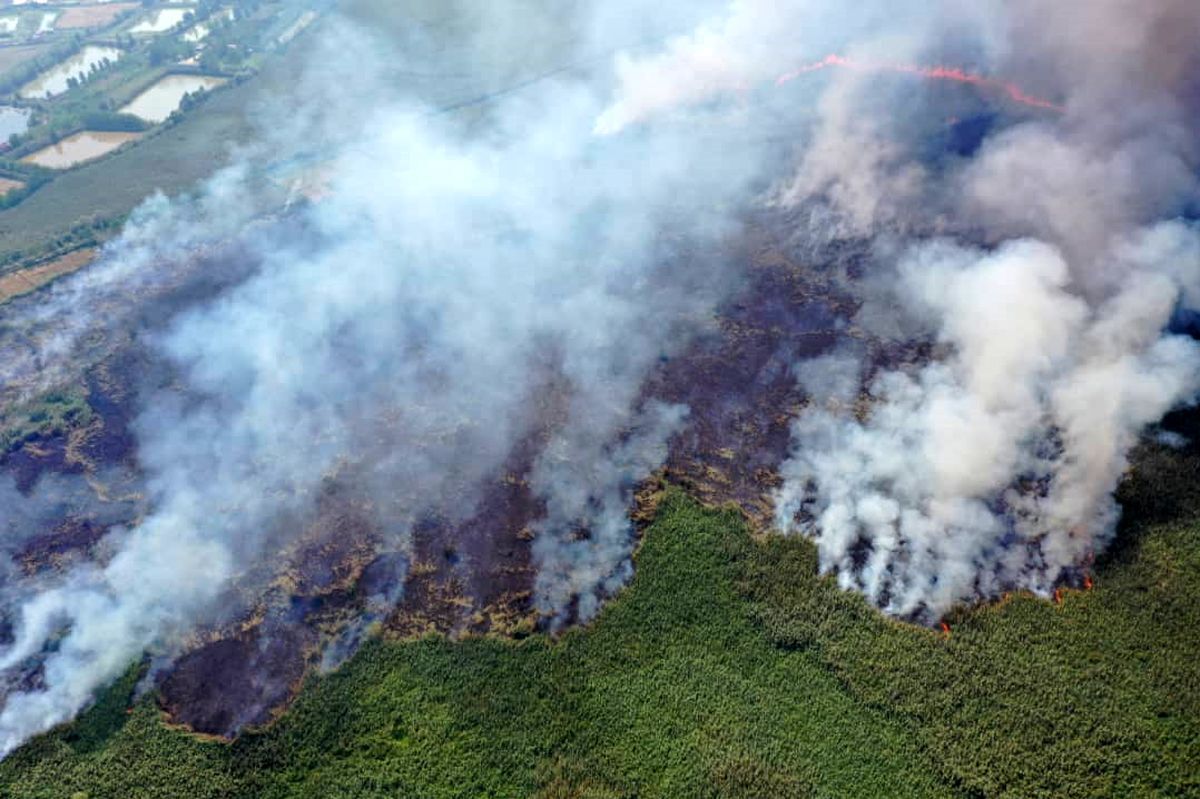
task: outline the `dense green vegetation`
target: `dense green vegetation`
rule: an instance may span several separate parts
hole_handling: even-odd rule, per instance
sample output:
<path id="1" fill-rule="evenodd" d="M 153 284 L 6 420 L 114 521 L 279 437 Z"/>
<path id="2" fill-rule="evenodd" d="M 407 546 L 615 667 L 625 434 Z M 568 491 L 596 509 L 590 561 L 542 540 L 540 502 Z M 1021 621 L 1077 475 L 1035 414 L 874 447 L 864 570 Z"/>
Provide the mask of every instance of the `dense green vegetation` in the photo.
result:
<path id="1" fill-rule="evenodd" d="M 0 178 L 19 181 L 23 184 L 20 188 L 10 189 L 0 196 L 0 209 L 8 208 L 18 204 L 52 178 L 51 171 L 33 164 L 28 164 L 0 159 Z"/>
<path id="2" fill-rule="evenodd" d="M 373 641 L 338 672 L 310 680 L 294 707 L 276 724 L 229 744 L 200 740 L 163 725 L 150 697 L 124 709 L 137 677 L 136 668 L 75 724 L 38 739 L 0 764 L 0 794 L 15 797 L 86 796 L 336 797 L 347 796 L 733 797 L 844 796 L 1184 796 L 1200 791 L 1200 639 L 1200 529 L 1193 489 L 1196 460 L 1151 452 L 1124 496 L 1136 516 L 1091 592 L 1069 592 L 1059 604 L 1019 596 L 960 615 L 947 635 L 889 621 L 815 574 L 815 551 L 805 540 L 752 539 L 736 511 L 704 511 L 679 491 L 669 493 L 639 552 L 637 578 L 589 629 L 571 631 L 560 639 Z"/>

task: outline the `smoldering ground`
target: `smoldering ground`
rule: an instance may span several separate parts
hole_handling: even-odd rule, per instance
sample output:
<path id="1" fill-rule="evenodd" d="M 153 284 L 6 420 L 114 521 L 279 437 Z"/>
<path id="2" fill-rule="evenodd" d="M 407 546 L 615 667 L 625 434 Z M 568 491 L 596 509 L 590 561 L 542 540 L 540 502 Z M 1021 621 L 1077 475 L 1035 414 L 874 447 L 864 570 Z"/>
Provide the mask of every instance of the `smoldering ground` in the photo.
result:
<path id="1" fill-rule="evenodd" d="M 853 291 L 862 301 L 854 321 L 870 344 L 921 337 L 939 345 L 936 359 L 881 371 L 862 345 L 795 368 L 811 402 L 793 425 L 793 450 L 776 497 L 778 526 L 815 537 L 823 568 L 891 613 L 933 621 L 954 604 L 1023 587 L 1045 595 L 1058 583 L 1078 579 L 1112 536 L 1119 511 L 1111 497 L 1138 434 L 1170 409 L 1196 398 L 1200 353 L 1193 339 L 1165 332 L 1173 316 L 1196 302 L 1200 266 L 1197 206 L 1199 50 L 1189 37 L 1200 31 L 1200 9 L 1191 3 L 1106 1 L 1080 10 L 1042 2 L 976 4 L 968 11 L 949 3 L 938 18 L 869 4 L 854 15 L 861 34 L 847 55 L 819 61 L 823 51 L 759 32 L 821 28 L 833 10 L 821 2 L 765 3 L 743 0 L 655 55 L 622 62 L 622 93 L 601 118 L 602 133 L 673 112 L 741 85 L 804 64 L 855 66 L 833 75 L 793 179 L 782 182 L 778 204 L 797 208 L 811 233 L 869 241 L 873 262 Z M 948 157 L 928 158 L 933 104 L 879 85 L 888 72 L 931 81 L 972 82 L 971 73 L 1010 76 L 1008 95 L 1047 110 L 1025 121 L 996 124 L 996 117 L 976 115 L 974 140 Z M 965 70 L 942 68 L 948 53 L 973 59 Z M 961 126 L 959 110 L 954 108 L 946 125 Z"/>
<path id="2" fill-rule="evenodd" d="M 107 533 L 100 557 L 12 582 L 7 612 L 14 634 L 0 661 L 10 680 L 0 720 L 5 749 L 70 716 L 144 651 L 163 664 L 238 616 L 272 611 L 271 598 L 313 578 L 294 571 L 299 552 L 332 546 L 365 563 L 375 551 L 409 552 L 414 528 L 433 514 L 452 526 L 471 518 L 481 493 L 519 444 L 536 433 L 543 439 L 529 467 L 529 489 L 535 500 L 534 605 L 550 625 L 592 617 L 600 600 L 628 579 L 633 530 L 627 514 L 634 486 L 660 464 L 688 409 L 643 397 L 639 389 L 649 368 L 681 349 L 737 279 L 714 246 L 738 227 L 731 210 L 745 203 L 766 160 L 761 142 L 744 143 L 736 125 L 715 126 L 699 139 L 683 125 L 663 125 L 626 138 L 598 142 L 591 131 L 603 103 L 602 77 L 577 71 L 547 78 L 463 121 L 395 90 L 385 79 L 398 58 L 395 43 L 342 19 L 321 28 L 320 70 L 303 81 L 305 100 L 285 118 L 265 108 L 264 140 L 294 153 L 328 141 L 329 195 L 268 230 L 256 225 L 238 240 L 245 266 L 207 294 L 193 295 L 151 325 L 139 317 L 147 303 L 123 303 L 131 294 L 160 297 L 195 271 L 196 252 L 236 235 L 261 215 L 256 158 L 268 145 L 253 146 L 190 201 L 152 200 L 94 268 L 58 288 L 11 325 L 23 347 L 6 372 L 13 390 L 40 386 L 74 367 L 71 355 L 94 350 L 92 331 L 133 327 L 145 360 L 162 365 L 139 387 L 133 430 L 145 515 Z M 474 6 L 469 49 L 457 44 L 453 70 L 485 69 L 491 49 L 528 33 L 490 26 L 487 12 Z M 366 114 L 347 123 L 339 78 L 354 73 Z M 614 35 L 582 9 L 568 21 L 582 41 Z M 538 418 L 540 392 L 551 382 L 561 400 L 554 425 Z M 79 312 L 94 293 L 121 313 L 111 322 Z M 360 535 L 321 520 L 359 518 Z"/>
<path id="3" fill-rule="evenodd" d="M 167 676 L 168 707 L 199 727 L 229 734 L 278 702 L 306 665 L 289 651 L 321 646 L 316 634 L 294 624 L 338 590 L 355 613 L 386 613 L 430 530 L 482 553 L 492 507 L 497 540 L 526 549 L 532 603 L 550 626 L 588 618 L 629 575 L 632 532 L 627 513 L 634 485 L 662 464 L 710 498 L 733 498 L 758 515 L 815 536 L 825 567 L 893 613 L 933 618 L 951 604 L 1015 586 L 1043 590 L 1083 566 L 1113 530 L 1112 486 L 1140 429 L 1195 392 L 1195 345 L 1159 332 L 1194 290 L 1194 228 L 1171 220 L 1195 189 L 1187 60 L 1148 55 L 1152 29 L 1195 21 L 1187 5 L 1167 3 L 1127 24 L 1132 4 L 1102 3 L 1097 37 L 1121 35 L 1120 64 L 1099 63 L 1082 38 L 1054 51 L 1037 23 L 1066 24 L 1047 3 L 933 9 L 925 4 L 868 4 L 847 19 L 831 3 L 742 1 L 731 4 L 619 3 L 494 8 L 478 2 L 400 15 L 371 34 L 343 19 L 316 28 L 317 57 L 297 96 L 263 108 L 263 137 L 191 201 L 153 200 L 98 264 L 10 321 L 21 354 L 8 362 L 8 388 L 71 373 L 80 351 L 102 357 L 88 331 L 134 329 L 154 379 L 140 380 L 133 431 L 144 512 L 108 533 L 96 559 L 10 581 L 6 614 L 14 629 L 1 661 L 11 678 L 0 720 L 6 750 L 74 713 L 144 651 Z M 1013 79 L 1064 106 L 1063 114 L 1013 107 L 977 88 L 836 72 L 776 87 L 774 78 L 836 50 L 889 62 L 950 60 Z M 264 158 L 305 163 L 314 145 L 332 177 L 326 199 L 264 226 L 258 180 Z M 147 320 L 129 296 L 167 296 L 196 274 L 196 249 L 237 239 L 224 279 Z M 255 690 L 232 710 L 198 711 L 188 678 L 232 657 Z M 97 293 L 122 310 L 113 324 L 78 311 Z M 1137 114 L 1101 124 L 1096 108 L 1134 96 Z M 334 568 L 305 569 L 312 551 L 335 551 Z M 443 558 L 455 580 L 470 570 L 454 550 Z M 262 623 L 230 638 L 220 631 L 249 617 Z M 342 621 L 350 650 L 360 628 Z"/>

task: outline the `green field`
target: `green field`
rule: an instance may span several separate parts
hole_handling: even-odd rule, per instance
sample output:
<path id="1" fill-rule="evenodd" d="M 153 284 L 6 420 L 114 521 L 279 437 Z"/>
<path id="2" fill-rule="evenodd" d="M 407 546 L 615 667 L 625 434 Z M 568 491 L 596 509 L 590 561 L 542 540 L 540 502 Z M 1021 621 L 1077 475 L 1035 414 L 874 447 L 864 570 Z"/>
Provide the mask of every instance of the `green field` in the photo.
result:
<path id="1" fill-rule="evenodd" d="M 151 697 L 125 708 L 138 675 L 133 671 L 75 724 L 36 740 L 0 764 L 0 795 L 15 797 L 446 797 L 1187 796 L 1200 791 L 1200 507 L 1192 497 L 1197 460 L 1150 451 L 1124 491 L 1133 519 L 1113 556 L 1099 567 L 1095 590 L 1067 593 L 1060 605 L 1023 596 L 961 614 L 948 635 L 891 622 L 815 574 L 815 549 L 804 540 L 753 539 L 736 511 L 704 510 L 677 489 L 669 492 L 639 551 L 635 581 L 588 629 L 571 631 L 560 639 L 372 641 L 338 672 L 311 680 L 283 719 L 232 744 L 204 741 L 164 725 Z"/>
<path id="2" fill-rule="evenodd" d="M 69 431 L 83 427 L 91 420 L 93 413 L 84 393 L 76 389 L 67 389 L 49 393 L 27 404 L 0 411 L 0 456 L 33 439 L 65 434 Z"/>

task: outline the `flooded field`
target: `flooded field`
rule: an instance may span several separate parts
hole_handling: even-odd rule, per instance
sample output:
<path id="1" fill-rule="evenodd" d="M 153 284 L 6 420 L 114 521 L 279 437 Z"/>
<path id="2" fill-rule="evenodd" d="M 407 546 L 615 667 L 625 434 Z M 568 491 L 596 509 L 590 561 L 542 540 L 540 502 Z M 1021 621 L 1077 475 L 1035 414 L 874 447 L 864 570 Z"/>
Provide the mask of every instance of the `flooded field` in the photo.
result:
<path id="1" fill-rule="evenodd" d="M 194 11 L 194 7 L 190 6 L 165 7 L 145 18 L 129 30 L 130 33 L 138 34 L 147 33 L 159 33 L 170 29 L 183 22 L 185 16 Z"/>
<path id="2" fill-rule="evenodd" d="M 21 181 L 0 177 L 0 197 L 2 197 L 12 190 L 23 188 L 26 185 Z"/>
<path id="3" fill-rule="evenodd" d="M 37 26 L 36 34 L 43 34 L 53 30 L 55 22 L 59 16 L 59 12 L 47 12 L 42 14 Z"/>
<path id="4" fill-rule="evenodd" d="M 79 163 L 99 157 L 123 145 L 140 137 L 140 133 L 120 132 L 82 131 L 66 138 L 57 143 L 25 157 L 22 161 L 53 169 L 65 169 Z"/>
<path id="5" fill-rule="evenodd" d="M 181 75 L 168 75 L 140 94 L 128 104 L 119 110 L 123 113 L 131 114 L 147 121 L 157 123 L 164 121 L 178 108 L 185 94 L 193 93 L 199 90 L 208 91 L 225 83 L 226 79 L 204 75 Z"/>
<path id="6" fill-rule="evenodd" d="M 117 48 L 92 45 L 87 45 L 73 56 L 40 75 L 20 90 L 18 94 L 24 98 L 39 98 L 61 94 L 68 89 L 68 79 L 85 77 L 94 65 L 98 65 L 105 59 L 115 62 L 121 57 L 123 51 Z"/>
<path id="7" fill-rule="evenodd" d="M 6 141 L 11 135 L 24 133 L 28 126 L 30 112 L 28 109 L 9 106 L 0 106 L 0 142 Z"/>
<path id="8" fill-rule="evenodd" d="M 206 38 L 214 27 L 221 22 L 226 21 L 230 21 L 234 19 L 234 12 L 232 8 L 225 8 L 213 13 L 208 20 L 201 22 L 184 32 L 181 37 L 183 41 L 193 43 L 198 42 Z"/>

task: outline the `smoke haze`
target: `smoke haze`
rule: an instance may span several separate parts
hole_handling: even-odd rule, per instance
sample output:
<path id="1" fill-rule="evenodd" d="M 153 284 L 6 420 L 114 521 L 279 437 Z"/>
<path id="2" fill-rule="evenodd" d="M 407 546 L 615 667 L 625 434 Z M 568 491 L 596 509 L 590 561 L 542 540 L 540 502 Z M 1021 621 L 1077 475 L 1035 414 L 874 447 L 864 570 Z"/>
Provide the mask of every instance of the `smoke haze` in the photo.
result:
<path id="1" fill-rule="evenodd" d="M 634 536 L 628 513 L 634 487 L 661 467 L 690 410 L 645 396 L 646 378 L 706 329 L 743 277 L 724 249 L 748 207 L 780 209 L 810 259 L 850 242 L 870 253 L 863 276 L 841 275 L 838 288 L 855 298 L 854 339 L 818 360 L 793 364 L 809 404 L 797 415 L 776 501 L 778 527 L 814 538 L 824 569 L 892 614 L 931 622 L 955 604 L 1023 587 L 1043 594 L 1080 573 L 1111 539 L 1119 511 L 1112 497 L 1131 446 L 1147 426 L 1200 391 L 1200 350 L 1190 338 L 1164 333 L 1174 314 L 1200 302 L 1200 233 L 1185 212 L 1197 200 L 1198 40 L 1200 11 L 1193 2 L 1105 0 L 1074 16 L 1052 2 L 945 4 L 738 0 L 732 3 L 578 3 L 560 6 L 457 3 L 441 13 L 457 21 L 447 41 L 403 16 L 370 31 L 348 18 L 326 20 L 313 31 L 314 67 L 287 101 L 261 108 L 261 137 L 190 198 L 151 198 L 94 267 L 5 311 L 3 398 L 18 402 L 68 378 L 91 335 L 140 325 L 163 374 L 140 389 L 136 434 L 145 506 L 109 535 L 105 557 L 51 574 L 12 574 L 3 596 L 13 638 L 0 652 L 7 693 L 0 715 L 0 753 L 73 716 L 144 652 L 170 661 L 202 626 L 244 613 L 280 577 L 275 555 L 328 534 L 310 523 L 332 485 L 365 485 L 362 508 L 386 533 L 374 546 L 403 553 L 424 514 L 471 518 L 485 485 L 525 441 L 540 442 L 527 480 L 543 511 L 534 526 L 535 606 L 551 626 L 586 620 L 631 576 Z M 833 52 L 907 63 L 956 63 L 1013 80 L 1064 107 L 1063 114 L 1003 107 L 1006 101 L 863 72 L 833 72 L 775 87 L 776 77 Z M 130 298 L 152 296 L 184 281 L 197 255 L 233 238 L 250 265 L 185 312 L 145 325 Z M 317 159 L 328 179 L 323 198 L 279 216 L 266 212 L 279 195 L 263 169 Z M 0 484 L 0 529 L 22 539 L 42 517 L 47 483 L 28 496 Z M 972 112 L 987 124 L 972 146 L 930 157 L 929 141 Z M 935 358 L 883 363 L 887 343 L 931 343 Z"/>
<path id="2" fill-rule="evenodd" d="M 816 538 L 825 570 L 891 613 L 930 622 L 957 603 L 1024 587 L 1044 595 L 1082 572 L 1111 539 L 1119 512 L 1112 495 L 1137 435 L 1171 408 L 1195 399 L 1200 353 L 1194 340 L 1164 333 L 1177 310 L 1194 305 L 1200 272 L 1197 226 L 1184 217 L 1197 198 L 1197 47 L 1164 30 L 1197 32 L 1200 8 L 1187 2 L 1106 2 L 1081 10 L 1033 1 L 978 6 L 970 18 L 952 13 L 913 27 L 902 9 L 895 24 L 882 6 L 856 13 L 854 56 L 934 65 L 974 41 L 974 71 L 1014 76 L 1064 109 L 991 131 L 963 157 L 933 163 L 920 155 L 929 132 L 877 85 L 880 76 L 858 71 L 831 76 L 794 176 L 777 197 L 837 236 L 874 241 L 871 277 L 851 289 L 862 297 L 856 324 L 877 341 L 914 334 L 939 344 L 934 362 L 881 369 L 855 349 L 795 368 L 811 402 L 793 425 L 793 449 L 777 499 L 778 525 Z M 820 3 L 768 3 L 733 2 L 725 13 L 657 55 L 620 64 L 623 94 L 601 118 L 604 133 L 655 115 L 670 114 L 775 71 L 783 74 L 797 57 L 820 58 L 821 50 L 773 42 L 758 31 L 826 30 L 834 18 Z"/>
<path id="3" fill-rule="evenodd" d="M 396 44 L 336 20 L 323 31 L 328 67 L 304 80 L 305 105 L 286 119 L 268 114 L 264 147 L 252 148 L 190 200 L 147 202 L 98 265 L 46 296 L 25 321 L 38 331 L 6 369 L 7 384 L 31 393 L 61 377 L 85 332 L 133 323 L 136 309 L 103 320 L 79 314 L 64 325 L 69 310 L 171 282 L 162 265 L 190 258 L 196 248 L 239 234 L 256 267 L 234 287 L 151 332 L 151 348 L 170 368 L 163 385 L 144 388 L 135 430 L 149 513 L 108 538 L 116 542 L 111 559 L 17 581 L 10 604 L 14 639 L 0 657 L 0 668 L 14 679 L 0 715 L 0 747 L 6 752 L 34 733 L 69 718 L 144 650 L 167 656 L 182 649 L 195 625 L 234 613 L 275 578 L 268 559 L 302 538 L 327 486 L 346 480 L 370 486 L 367 506 L 388 532 L 380 546 L 404 551 L 414 522 L 431 510 L 458 520 L 471 516 L 482 482 L 496 473 L 518 443 L 537 432 L 540 395 L 550 384 L 563 401 L 560 418 L 529 479 L 546 512 L 536 528 L 537 606 L 545 617 L 586 619 L 631 574 L 632 528 L 627 513 L 634 486 L 658 467 L 687 409 L 639 400 L 646 369 L 686 344 L 689 330 L 704 322 L 732 278 L 710 252 L 737 224 L 724 210 L 747 197 L 760 158 L 719 128 L 700 144 L 672 125 L 630 138 L 597 143 L 591 132 L 602 98 L 587 74 L 563 74 L 527 87 L 467 126 L 385 86 Z M 300 142 L 330 142 L 328 197 L 301 213 L 301 234 L 247 228 L 260 212 L 253 159 L 273 141 L 294 151 Z M 337 78 L 353 71 L 371 110 L 350 129 L 331 130 L 342 104 Z M 455 56 L 460 71 L 502 43 L 490 38 Z M 38 663 L 38 690 L 20 689 L 24 663 Z M 4 511 L 20 527 L 28 499 Z M 704 155 L 721 141 L 730 158 L 716 162 Z"/>

